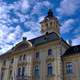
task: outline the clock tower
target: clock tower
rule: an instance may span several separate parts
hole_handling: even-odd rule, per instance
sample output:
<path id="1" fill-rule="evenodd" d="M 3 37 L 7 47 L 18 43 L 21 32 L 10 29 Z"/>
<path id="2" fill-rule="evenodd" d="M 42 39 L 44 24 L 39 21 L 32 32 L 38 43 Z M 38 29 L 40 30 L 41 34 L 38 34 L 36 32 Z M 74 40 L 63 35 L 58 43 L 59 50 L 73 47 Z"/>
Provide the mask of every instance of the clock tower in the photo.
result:
<path id="1" fill-rule="evenodd" d="M 53 13 L 51 9 L 49 9 L 48 12 L 47 16 L 43 19 L 44 20 L 40 22 L 41 26 L 41 33 L 45 34 L 48 33 L 52 33 L 53 32 L 60 36 L 60 28 L 59 27 L 60 25 L 57 18 L 53 15 Z"/>

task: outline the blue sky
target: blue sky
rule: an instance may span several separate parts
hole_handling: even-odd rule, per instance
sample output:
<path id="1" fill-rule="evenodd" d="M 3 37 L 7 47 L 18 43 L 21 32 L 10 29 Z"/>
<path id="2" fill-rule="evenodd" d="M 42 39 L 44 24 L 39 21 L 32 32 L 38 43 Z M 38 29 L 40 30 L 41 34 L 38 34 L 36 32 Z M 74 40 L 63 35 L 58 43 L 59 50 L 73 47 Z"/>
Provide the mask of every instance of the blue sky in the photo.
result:
<path id="1" fill-rule="evenodd" d="M 0 0 L 0 54 L 5 52 L 14 46 L 20 41 L 21 41 L 23 36 L 27 37 L 27 39 L 30 39 L 38 36 L 41 35 L 40 30 L 40 25 L 39 23 L 47 14 L 48 9 L 51 8 L 53 10 L 53 14 L 58 18 L 61 25 L 60 28 L 61 36 L 66 40 L 72 40 L 72 44 L 75 45 L 80 44 L 80 0 L 75 0 L 77 1 L 73 0 Z"/>

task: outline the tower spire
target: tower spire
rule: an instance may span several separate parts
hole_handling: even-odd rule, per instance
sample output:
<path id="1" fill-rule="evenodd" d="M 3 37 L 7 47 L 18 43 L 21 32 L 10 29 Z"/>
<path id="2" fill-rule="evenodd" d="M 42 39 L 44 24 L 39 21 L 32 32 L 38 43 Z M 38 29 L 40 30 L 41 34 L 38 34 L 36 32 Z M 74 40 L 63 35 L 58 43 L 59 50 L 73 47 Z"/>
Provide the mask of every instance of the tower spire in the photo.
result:
<path id="1" fill-rule="evenodd" d="M 48 16 L 46 17 L 53 17 L 53 13 L 51 9 L 49 9 L 48 12 Z"/>

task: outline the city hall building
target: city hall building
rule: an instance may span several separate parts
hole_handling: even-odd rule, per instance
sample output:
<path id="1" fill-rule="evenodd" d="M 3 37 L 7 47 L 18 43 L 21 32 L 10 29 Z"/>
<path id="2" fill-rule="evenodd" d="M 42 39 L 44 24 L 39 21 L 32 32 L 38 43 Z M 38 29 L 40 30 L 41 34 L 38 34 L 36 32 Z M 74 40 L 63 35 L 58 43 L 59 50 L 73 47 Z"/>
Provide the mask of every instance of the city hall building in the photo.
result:
<path id="1" fill-rule="evenodd" d="M 74 46 L 72 46 L 64 41 L 60 34 L 60 25 L 58 20 L 53 14 L 52 10 L 50 8 L 46 17 L 45 17 L 43 21 L 40 22 L 41 26 L 41 31 L 42 35 L 36 38 L 29 40 L 28 41 L 26 37 L 23 37 L 23 40 L 17 44 L 10 50 L 0 56 L 0 80 L 80 80 L 80 45 Z"/>

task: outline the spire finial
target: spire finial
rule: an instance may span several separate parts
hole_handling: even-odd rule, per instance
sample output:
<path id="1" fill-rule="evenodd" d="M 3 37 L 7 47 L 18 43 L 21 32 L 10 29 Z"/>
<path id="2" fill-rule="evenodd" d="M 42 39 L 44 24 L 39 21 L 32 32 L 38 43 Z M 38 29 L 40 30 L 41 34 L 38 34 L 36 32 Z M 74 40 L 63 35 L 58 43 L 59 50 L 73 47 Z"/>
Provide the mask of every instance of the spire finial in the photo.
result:
<path id="1" fill-rule="evenodd" d="M 48 12 L 48 17 L 53 17 L 53 14 L 52 9 L 49 9 Z"/>

